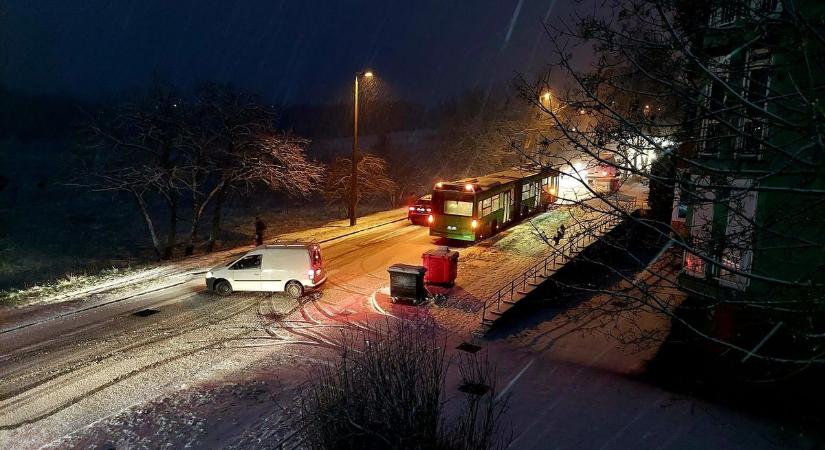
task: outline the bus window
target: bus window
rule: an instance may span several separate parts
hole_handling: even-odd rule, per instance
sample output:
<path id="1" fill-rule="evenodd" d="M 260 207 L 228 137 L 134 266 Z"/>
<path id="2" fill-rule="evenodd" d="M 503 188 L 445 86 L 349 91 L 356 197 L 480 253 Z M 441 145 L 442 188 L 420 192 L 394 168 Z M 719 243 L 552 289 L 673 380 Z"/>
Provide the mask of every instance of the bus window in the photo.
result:
<path id="1" fill-rule="evenodd" d="M 469 217 L 472 216 L 473 210 L 473 202 L 450 200 L 444 200 L 444 206 L 443 210 L 444 214 L 452 215 L 465 216 Z"/>
<path id="2" fill-rule="evenodd" d="M 493 199 L 489 198 L 479 202 L 479 206 L 478 210 L 480 211 L 480 217 L 484 217 L 488 215 L 492 212 L 491 205 L 492 207 L 492 200 Z"/>

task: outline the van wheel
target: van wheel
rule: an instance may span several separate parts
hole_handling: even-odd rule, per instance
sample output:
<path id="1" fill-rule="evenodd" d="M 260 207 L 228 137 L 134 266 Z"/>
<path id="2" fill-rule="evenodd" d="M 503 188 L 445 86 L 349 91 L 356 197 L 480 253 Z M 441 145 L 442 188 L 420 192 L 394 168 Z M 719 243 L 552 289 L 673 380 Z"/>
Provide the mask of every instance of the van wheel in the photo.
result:
<path id="1" fill-rule="evenodd" d="M 227 296 L 232 294 L 233 290 L 231 285 L 227 280 L 222 280 L 217 282 L 213 290 L 218 294 L 222 296 Z"/>
<path id="2" fill-rule="evenodd" d="M 295 299 L 302 297 L 304 291 L 303 287 L 299 282 L 295 281 L 291 281 L 286 284 L 285 288 L 285 292 L 291 297 Z"/>

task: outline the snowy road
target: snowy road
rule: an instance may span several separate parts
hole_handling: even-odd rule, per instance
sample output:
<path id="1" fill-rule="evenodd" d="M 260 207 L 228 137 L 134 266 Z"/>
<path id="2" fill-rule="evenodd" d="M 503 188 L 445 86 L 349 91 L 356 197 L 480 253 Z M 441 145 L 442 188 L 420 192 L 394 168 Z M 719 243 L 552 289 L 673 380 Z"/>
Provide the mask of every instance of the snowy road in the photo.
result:
<path id="1" fill-rule="evenodd" d="M 129 406 L 185 384 L 197 374 L 211 371 L 225 363 L 232 369 L 247 362 L 228 349 L 238 342 L 275 333 L 268 325 L 300 308 L 296 302 L 281 295 L 237 294 L 227 298 L 218 297 L 206 291 L 202 278 L 195 276 L 191 281 L 166 289 L 0 334 L 0 442 L 10 443 L 23 438 L 31 444 L 42 444 Z M 386 280 L 386 267 L 395 262 L 418 263 L 422 252 L 433 246 L 426 228 L 413 226 L 401 221 L 323 244 L 329 278 L 322 300 L 332 305 L 349 303 L 367 297 Z M 322 347 L 330 344 L 308 332 L 295 331 L 291 337 L 305 335 L 303 339 Z M 322 319 L 325 309 L 313 311 Z M 13 324 L 3 323 L 3 329 L 14 328 Z M 146 317 L 134 314 L 148 309 Z"/>
<path id="2" fill-rule="evenodd" d="M 273 405 L 290 403 L 313 364 L 328 359 L 337 347 L 342 328 L 362 328 L 383 320 L 412 320 L 425 317 L 447 333 L 450 346 L 470 340 L 484 347 L 498 367 L 500 382 L 514 398 L 511 413 L 517 448 L 543 448 L 551 441 L 564 448 L 686 447 L 771 448 L 784 440 L 777 427 L 692 399 L 681 398 L 624 376 L 627 358 L 616 343 L 556 332 L 553 319 L 503 339 L 477 339 L 471 334 L 478 328 L 480 297 L 548 251 L 537 242 L 528 223 L 517 226 L 479 245 L 461 249 L 459 282 L 442 303 L 416 307 L 391 304 L 385 294 L 388 281 L 386 268 L 395 262 L 419 264 L 421 253 L 435 245 L 425 229 L 401 220 L 322 244 L 329 278 L 322 293 L 297 302 L 280 295 L 237 294 L 224 299 L 207 292 L 200 276 L 165 289 L 73 314 L 53 305 L 61 317 L 0 334 L 0 448 L 77 447 L 103 446 L 141 448 L 197 446 L 246 447 L 279 438 L 277 430 L 293 426 L 283 420 Z M 551 232 L 565 213 L 559 211 L 538 216 L 533 223 Z M 1 329 L 12 330 L 15 325 L 4 321 Z"/>

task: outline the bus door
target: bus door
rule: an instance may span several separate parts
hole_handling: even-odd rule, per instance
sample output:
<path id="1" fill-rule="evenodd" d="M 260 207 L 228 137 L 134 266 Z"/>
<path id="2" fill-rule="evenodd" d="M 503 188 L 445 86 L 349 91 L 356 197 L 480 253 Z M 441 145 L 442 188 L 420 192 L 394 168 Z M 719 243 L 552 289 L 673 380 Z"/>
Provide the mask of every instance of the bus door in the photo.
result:
<path id="1" fill-rule="evenodd" d="M 501 200 L 504 206 L 503 223 L 508 223 L 511 219 L 511 212 L 512 194 L 512 190 L 509 190 L 501 193 Z"/>

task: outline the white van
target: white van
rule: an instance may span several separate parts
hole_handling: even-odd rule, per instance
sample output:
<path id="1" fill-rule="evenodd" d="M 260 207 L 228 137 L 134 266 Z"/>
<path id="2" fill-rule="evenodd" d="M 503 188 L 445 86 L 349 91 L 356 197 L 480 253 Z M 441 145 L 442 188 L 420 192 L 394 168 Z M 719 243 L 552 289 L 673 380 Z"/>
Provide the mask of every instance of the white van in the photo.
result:
<path id="1" fill-rule="evenodd" d="M 306 291 L 315 289 L 325 282 L 326 274 L 322 267 L 320 245 L 313 243 L 294 242 L 290 243 L 258 246 L 230 264 L 215 267 L 206 273 L 206 284 L 208 288 L 223 296 L 229 295 L 234 291 L 286 292 L 292 298 L 300 298 Z"/>

